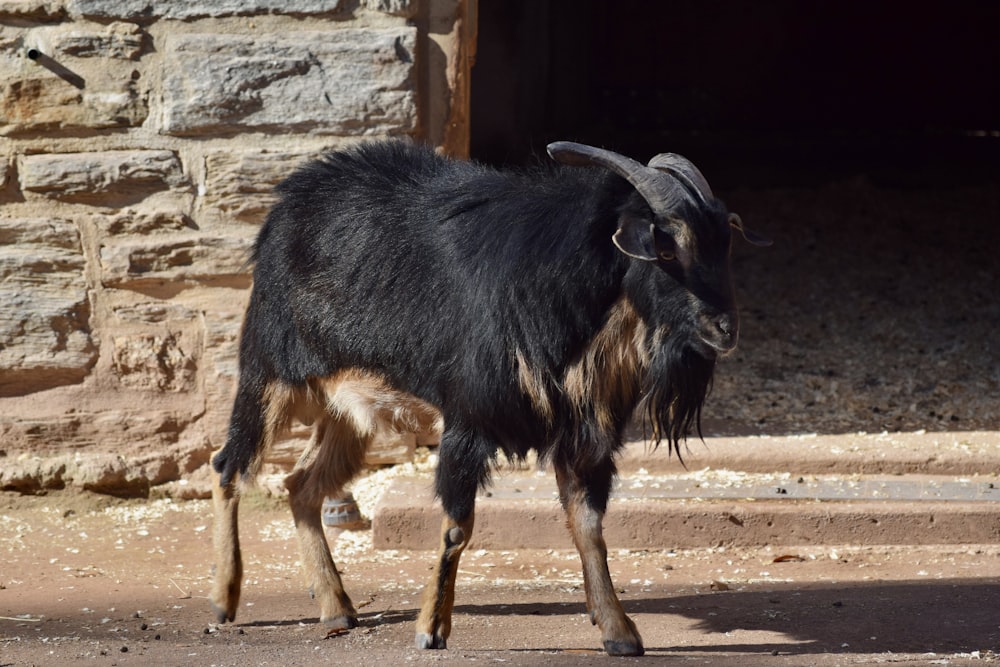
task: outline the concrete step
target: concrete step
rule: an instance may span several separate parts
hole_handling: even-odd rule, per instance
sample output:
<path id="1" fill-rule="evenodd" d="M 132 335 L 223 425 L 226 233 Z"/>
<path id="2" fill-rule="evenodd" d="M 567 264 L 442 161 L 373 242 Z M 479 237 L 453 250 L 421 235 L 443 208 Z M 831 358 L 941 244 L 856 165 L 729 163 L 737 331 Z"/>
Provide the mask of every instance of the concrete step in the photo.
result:
<path id="1" fill-rule="evenodd" d="M 683 465 L 663 445 L 655 449 L 648 443 L 637 439 L 627 445 L 619 464 L 623 472 L 643 468 L 649 471 L 670 473 L 708 468 L 761 472 L 787 471 L 802 474 L 912 474 L 963 475 L 1000 473 L 1000 431 L 959 431 L 927 432 L 922 431 L 911 433 L 865 433 L 732 437 L 709 437 L 703 442 L 694 437 L 682 446 Z"/>
<path id="2" fill-rule="evenodd" d="M 646 443 L 630 443 L 620 463 L 621 476 L 604 523 L 609 548 L 662 549 L 722 546 L 881 544 L 885 545 L 997 543 L 1000 536 L 1000 432 L 977 432 L 728 438 L 691 441 L 685 468 L 663 448 L 652 452 Z M 491 488 L 477 499 L 476 524 L 472 547 L 499 549 L 540 548 L 572 548 L 552 473 L 544 471 L 521 470 L 497 473 Z M 442 511 L 433 497 L 431 474 L 396 479 L 382 497 L 372 522 L 376 549 L 437 549 Z"/>
<path id="3" fill-rule="evenodd" d="M 643 475 L 636 479 L 625 479 L 614 494 L 603 526 L 609 548 L 666 549 L 729 546 L 870 544 L 874 545 L 998 543 L 1000 534 L 1000 478 L 983 478 L 870 476 L 797 478 L 787 474 L 752 474 L 718 471 L 685 475 Z M 473 548 L 508 549 L 533 548 L 571 549 L 571 543 L 552 474 L 505 474 L 477 499 Z M 380 549 L 437 549 L 443 514 L 432 493 L 431 475 L 396 478 L 382 497 L 373 520 L 373 544 Z"/>

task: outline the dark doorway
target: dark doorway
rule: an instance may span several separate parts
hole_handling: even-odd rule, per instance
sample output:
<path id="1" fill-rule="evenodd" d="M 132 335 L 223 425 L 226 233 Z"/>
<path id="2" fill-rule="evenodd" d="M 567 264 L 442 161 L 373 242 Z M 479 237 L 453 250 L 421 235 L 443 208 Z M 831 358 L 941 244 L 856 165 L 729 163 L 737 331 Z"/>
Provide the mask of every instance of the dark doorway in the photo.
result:
<path id="1" fill-rule="evenodd" d="M 473 71 L 471 148 L 473 157 L 492 163 L 522 163 L 542 154 L 547 141 L 573 139 L 603 145 L 640 158 L 666 150 L 689 154 L 730 185 L 834 178 L 855 173 L 945 172 L 949 179 L 978 178 L 1000 162 L 1000 2 L 959 0 L 942 5 L 922 5 L 897 0 L 869 2 L 766 0 L 740 2 L 724 0 L 481 0 L 477 63 Z"/>
<path id="2" fill-rule="evenodd" d="M 733 244 L 733 272 L 742 313 L 741 342 L 736 354 L 722 360 L 706 414 L 706 434 L 997 430 L 1000 426 L 1000 261 L 1000 2 L 964 0 L 932 5 L 900 1 L 760 0 L 480 0 L 478 54 L 472 82 L 472 157 L 494 164 L 528 164 L 543 160 L 546 143 L 564 138 L 607 147 L 644 161 L 658 152 L 679 152 L 698 164 L 722 199 L 752 227 L 776 240 L 768 250 Z"/>

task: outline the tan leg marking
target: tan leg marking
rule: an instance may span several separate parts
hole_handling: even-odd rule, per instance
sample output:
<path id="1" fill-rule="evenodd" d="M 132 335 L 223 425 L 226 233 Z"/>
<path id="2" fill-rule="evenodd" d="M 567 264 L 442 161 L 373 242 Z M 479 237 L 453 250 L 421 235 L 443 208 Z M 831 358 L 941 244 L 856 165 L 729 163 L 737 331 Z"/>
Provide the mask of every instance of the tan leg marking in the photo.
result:
<path id="1" fill-rule="evenodd" d="M 347 629 L 357 626 L 357 613 L 344 587 L 331 554 L 322 523 L 322 503 L 325 496 L 338 496 L 342 489 L 362 468 L 368 439 L 360 437 L 346 421 L 323 416 L 316 420 L 312 437 L 292 473 L 287 476 L 284 482 L 289 492 L 289 499 L 295 524 L 305 576 L 313 595 L 319 603 L 321 622 L 333 629 Z"/>
<path id="2" fill-rule="evenodd" d="M 296 528 L 305 575 L 312 591 L 320 606 L 322 622 L 335 629 L 350 628 L 357 626 L 357 615 L 334 563 L 322 523 L 322 503 L 325 497 L 337 497 L 363 468 L 367 449 L 376 433 L 387 431 L 429 433 L 442 430 L 440 411 L 408 394 L 395 390 L 376 374 L 355 370 L 345 370 L 328 377 L 311 380 L 305 389 L 297 394 L 294 407 L 297 415 L 304 414 L 314 418 L 313 435 L 293 471 L 285 480 Z"/>
<path id="3" fill-rule="evenodd" d="M 236 477 L 224 488 L 220 483 L 220 476 L 212 470 L 212 491 L 214 517 L 213 528 L 213 544 L 215 571 L 212 590 L 209 597 L 211 606 L 220 623 L 235 620 L 240 597 L 243 572 L 238 526 L 239 486 L 242 482 Z M 256 456 L 250 465 L 248 477 L 252 479 L 259 468 L 264 453 L 268 451 L 278 434 L 287 427 L 289 408 L 294 401 L 294 391 L 278 382 L 266 386 L 263 394 L 264 406 L 264 427 L 260 434 L 261 442 L 254 443 Z"/>
<path id="4" fill-rule="evenodd" d="M 581 559 L 584 578 L 587 606 L 592 622 L 601 629 L 604 648 L 609 655 L 642 655 L 644 651 L 642 640 L 634 623 L 625 613 L 615 592 L 607 564 L 607 550 L 602 531 L 603 514 L 589 506 L 586 500 L 585 491 L 578 483 L 557 467 L 556 472 L 560 490 L 565 503 L 569 528 Z"/>
<path id="5" fill-rule="evenodd" d="M 212 493 L 214 516 L 213 534 L 214 572 L 213 586 L 209 598 L 211 607 L 219 623 L 234 620 L 239 602 L 243 571 L 238 532 L 238 512 L 239 496 L 235 479 L 226 487 L 221 486 L 219 474 L 212 471 L 213 482 Z"/>
<path id="6" fill-rule="evenodd" d="M 418 648 L 429 649 L 447 649 L 447 639 L 450 635 L 455 592 L 455 585 L 460 557 L 471 537 L 474 525 L 474 514 L 464 521 L 456 522 L 447 516 L 442 523 L 441 542 L 439 557 L 436 563 L 430 580 L 424 591 L 420 613 L 416 625 L 415 643 Z"/>
<path id="7" fill-rule="evenodd" d="M 382 378 L 375 374 L 349 369 L 325 378 L 312 379 L 305 386 L 295 387 L 279 382 L 268 383 L 263 392 L 264 426 L 246 477 L 252 480 L 277 437 L 286 430 L 292 417 L 313 425 L 313 435 L 292 472 L 285 480 L 307 579 L 320 604 L 322 621 L 334 627 L 353 627 L 356 623 L 356 613 L 343 587 L 331 555 L 322 524 L 322 501 L 327 496 L 336 496 L 363 468 L 365 453 L 373 435 L 379 430 L 410 431 L 429 439 L 438 439 L 443 427 L 441 411 L 411 395 L 395 390 Z M 240 597 L 242 566 L 238 532 L 239 481 L 235 480 L 227 487 L 220 487 L 217 474 L 213 485 L 215 574 L 210 602 L 220 622 L 234 620 Z"/>

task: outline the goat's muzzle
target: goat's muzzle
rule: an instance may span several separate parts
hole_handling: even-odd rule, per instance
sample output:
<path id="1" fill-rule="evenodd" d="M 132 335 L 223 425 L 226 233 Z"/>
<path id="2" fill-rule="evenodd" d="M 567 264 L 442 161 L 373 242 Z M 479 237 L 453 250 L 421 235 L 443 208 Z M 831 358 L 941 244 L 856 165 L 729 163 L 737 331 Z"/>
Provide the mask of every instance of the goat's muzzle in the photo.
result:
<path id="1" fill-rule="evenodd" d="M 705 314 L 701 316 L 699 337 L 704 345 L 711 349 L 712 355 L 725 356 L 734 350 L 738 342 L 739 328 L 738 314 L 734 311 L 717 314 Z"/>

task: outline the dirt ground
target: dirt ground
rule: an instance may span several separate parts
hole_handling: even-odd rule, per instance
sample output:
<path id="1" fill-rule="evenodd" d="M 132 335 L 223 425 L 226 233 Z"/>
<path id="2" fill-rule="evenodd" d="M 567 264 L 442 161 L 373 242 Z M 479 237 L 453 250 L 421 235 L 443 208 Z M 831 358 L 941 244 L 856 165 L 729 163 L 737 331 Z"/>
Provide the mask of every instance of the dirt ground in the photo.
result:
<path id="1" fill-rule="evenodd" d="M 412 664 L 434 663 L 587 664 L 639 660 L 608 658 L 600 652 L 600 636 L 585 617 L 579 561 L 572 551 L 487 551 L 471 546 L 461 564 L 453 635 L 446 651 L 419 651 L 412 646 L 419 597 L 433 557 L 430 552 L 374 551 L 367 531 L 331 533 L 336 559 L 361 615 L 361 628 L 329 638 L 301 581 L 291 520 L 283 504 L 258 492 L 245 501 L 242 520 L 246 580 L 237 623 L 217 626 L 205 600 L 210 586 L 210 509 L 207 501 L 123 501 L 95 495 L 0 496 L 0 665 L 96 664 L 217 665 Z M 646 663 L 741 665 L 961 664 L 999 660 L 1000 638 L 1000 545 L 966 545 L 943 547 L 834 547 L 628 551 L 611 550 L 610 567 L 628 613 L 636 620 L 647 647 Z"/>
<path id="2" fill-rule="evenodd" d="M 733 272 L 741 313 L 740 346 L 720 362 L 704 414 L 707 434 L 720 435 L 819 433 L 826 434 L 1000 429 L 1000 346 L 995 332 L 1000 325 L 999 277 L 996 252 L 1000 247 L 1000 189 L 997 184 L 949 188 L 887 187 L 862 177 L 819 187 L 737 191 L 724 195 L 729 208 L 739 213 L 747 225 L 774 238 L 774 246 L 762 249 L 734 243 Z"/>

